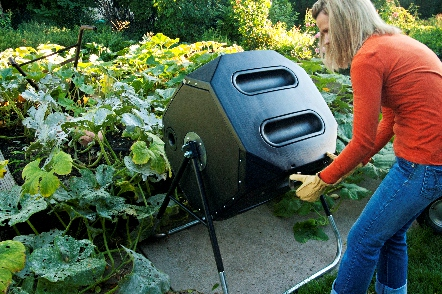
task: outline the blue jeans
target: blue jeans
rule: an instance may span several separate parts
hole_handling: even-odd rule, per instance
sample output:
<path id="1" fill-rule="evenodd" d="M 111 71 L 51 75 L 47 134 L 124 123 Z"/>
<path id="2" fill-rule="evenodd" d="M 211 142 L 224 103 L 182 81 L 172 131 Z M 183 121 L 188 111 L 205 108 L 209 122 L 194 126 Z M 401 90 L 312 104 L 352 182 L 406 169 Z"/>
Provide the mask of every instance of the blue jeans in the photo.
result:
<path id="1" fill-rule="evenodd" d="M 433 201 L 442 196 L 442 166 L 419 165 L 397 157 L 396 162 L 369 201 L 350 231 L 347 240 L 347 248 L 340 265 L 337 277 L 334 282 L 331 294 L 365 294 L 376 269 L 376 293 L 396 293 L 401 294 L 407 292 L 407 268 L 408 260 L 406 240 L 406 232 L 418 215 Z"/>

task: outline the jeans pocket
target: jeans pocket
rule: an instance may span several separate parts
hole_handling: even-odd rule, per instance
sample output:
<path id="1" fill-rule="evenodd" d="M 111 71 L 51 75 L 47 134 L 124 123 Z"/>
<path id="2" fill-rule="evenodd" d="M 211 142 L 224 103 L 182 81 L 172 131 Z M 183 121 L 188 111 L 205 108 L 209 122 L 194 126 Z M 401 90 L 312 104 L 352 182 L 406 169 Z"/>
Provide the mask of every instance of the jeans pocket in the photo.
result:
<path id="1" fill-rule="evenodd" d="M 442 196 L 442 166 L 427 166 L 425 171 L 423 184 L 422 191 L 422 196 L 432 201 Z"/>

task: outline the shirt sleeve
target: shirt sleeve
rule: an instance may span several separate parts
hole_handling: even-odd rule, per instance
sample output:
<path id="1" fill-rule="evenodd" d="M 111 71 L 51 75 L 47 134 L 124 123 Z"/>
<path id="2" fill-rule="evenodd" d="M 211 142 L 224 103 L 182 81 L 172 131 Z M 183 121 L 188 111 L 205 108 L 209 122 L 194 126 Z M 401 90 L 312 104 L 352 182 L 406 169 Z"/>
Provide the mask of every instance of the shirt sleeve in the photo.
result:
<path id="1" fill-rule="evenodd" d="M 371 158 L 371 157 L 378 153 L 391 139 L 394 135 L 393 127 L 394 123 L 394 114 L 391 109 L 386 107 L 382 107 L 382 118 L 378 126 L 377 131 L 375 142 L 372 151 L 362 162 L 365 166 Z"/>
<path id="2" fill-rule="evenodd" d="M 353 91 L 353 135 L 351 140 L 348 144 L 334 161 L 320 173 L 320 178 L 325 182 L 331 184 L 336 182 L 362 162 L 376 153 L 379 146 L 379 151 L 391 137 L 392 131 L 392 117 L 393 113 L 389 110 L 385 108 L 385 121 L 379 124 L 379 118 L 381 110 L 381 102 L 383 82 L 383 65 L 373 53 L 370 54 L 362 54 L 356 55 L 352 63 L 351 72 L 350 71 Z"/>

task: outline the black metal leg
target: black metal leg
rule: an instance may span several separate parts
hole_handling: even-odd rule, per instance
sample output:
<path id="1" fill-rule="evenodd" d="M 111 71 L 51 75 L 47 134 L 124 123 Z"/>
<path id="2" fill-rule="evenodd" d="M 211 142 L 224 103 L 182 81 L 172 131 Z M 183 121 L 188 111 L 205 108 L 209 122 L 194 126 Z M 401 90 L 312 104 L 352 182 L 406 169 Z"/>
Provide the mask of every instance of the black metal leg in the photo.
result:
<path id="1" fill-rule="evenodd" d="M 220 251 L 214 227 L 212 218 L 205 191 L 204 185 L 199 167 L 199 163 L 195 157 L 192 160 L 196 178 L 199 187 L 201 199 L 203 205 L 207 226 L 210 238 L 216 264 L 220 279 L 221 284 L 223 291 L 223 293 L 227 294 L 228 292 L 227 285 L 225 277 L 224 268 Z"/>

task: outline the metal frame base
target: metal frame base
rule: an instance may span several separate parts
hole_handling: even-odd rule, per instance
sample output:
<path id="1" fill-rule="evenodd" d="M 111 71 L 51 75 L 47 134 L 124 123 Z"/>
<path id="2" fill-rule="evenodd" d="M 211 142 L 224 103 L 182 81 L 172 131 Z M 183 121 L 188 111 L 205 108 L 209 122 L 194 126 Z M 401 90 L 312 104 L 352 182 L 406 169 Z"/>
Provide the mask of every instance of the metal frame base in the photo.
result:
<path id="1" fill-rule="evenodd" d="M 185 152 L 183 161 L 177 173 L 174 178 L 163 202 L 156 217 L 156 220 L 152 231 L 155 232 L 161 220 L 165 213 L 167 207 L 171 200 L 181 207 L 184 210 L 195 218 L 195 220 L 184 225 L 168 231 L 168 234 L 173 234 L 201 223 L 207 227 L 219 275 L 220 283 L 224 294 L 228 294 L 228 289 L 221 255 L 217 240 L 212 218 L 207 199 L 199 165 L 198 157 L 199 157 L 197 142 L 193 141 L 189 141 L 182 147 Z M 185 169 L 190 161 L 192 161 L 196 179 L 199 187 L 199 190 L 204 210 L 204 217 L 198 216 L 177 199 L 173 195 L 183 174 Z M 284 292 L 284 294 L 288 294 L 296 292 L 300 287 L 330 271 L 338 264 L 342 254 L 342 240 L 339 231 L 333 218 L 323 195 L 321 195 L 320 200 L 326 214 L 332 227 L 336 241 L 337 248 L 335 258 L 330 264 Z"/>

